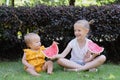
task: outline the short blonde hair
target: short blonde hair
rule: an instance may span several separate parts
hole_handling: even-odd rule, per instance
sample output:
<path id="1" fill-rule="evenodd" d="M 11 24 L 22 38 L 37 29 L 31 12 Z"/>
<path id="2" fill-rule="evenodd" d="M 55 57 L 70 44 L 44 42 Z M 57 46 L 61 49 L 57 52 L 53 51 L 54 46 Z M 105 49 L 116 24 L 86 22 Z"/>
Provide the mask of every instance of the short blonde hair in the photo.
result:
<path id="1" fill-rule="evenodd" d="M 89 22 L 86 20 L 79 20 L 77 21 L 76 21 L 74 25 L 77 24 L 82 24 L 85 28 L 90 29 L 90 24 L 94 23 L 94 20 L 90 20 Z"/>
<path id="2" fill-rule="evenodd" d="M 38 34 L 34 33 L 29 33 L 24 36 L 24 40 L 27 46 L 28 46 L 29 42 L 30 44 L 31 42 L 34 38 L 36 36 L 40 36 Z"/>

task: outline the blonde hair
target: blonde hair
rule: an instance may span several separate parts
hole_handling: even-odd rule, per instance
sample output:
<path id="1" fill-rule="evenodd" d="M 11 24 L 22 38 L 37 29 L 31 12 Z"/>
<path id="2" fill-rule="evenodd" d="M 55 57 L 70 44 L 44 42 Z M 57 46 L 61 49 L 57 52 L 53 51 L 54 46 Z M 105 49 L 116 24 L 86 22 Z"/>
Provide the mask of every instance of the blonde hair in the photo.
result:
<path id="1" fill-rule="evenodd" d="M 28 46 L 29 42 L 30 44 L 31 42 L 34 38 L 36 36 L 40 36 L 38 34 L 34 33 L 29 33 L 24 36 L 24 40 L 27 46 Z"/>
<path id="2" fill-rule="evenodd" d="M 96 21 L 93 20 L 90 20 L 89 22 L 86 20 L 80 20 L 76 21 L 74 25 L 77 24 L 82 24 L 85 28 L 90 29 L 90 24 L 92 24 Z"/>

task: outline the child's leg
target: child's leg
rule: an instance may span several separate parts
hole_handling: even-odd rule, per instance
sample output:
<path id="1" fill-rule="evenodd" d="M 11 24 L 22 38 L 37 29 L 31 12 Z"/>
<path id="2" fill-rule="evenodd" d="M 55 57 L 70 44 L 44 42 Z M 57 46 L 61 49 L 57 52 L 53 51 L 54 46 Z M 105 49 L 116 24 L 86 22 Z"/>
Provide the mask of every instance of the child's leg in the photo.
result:
<path id="1" fill-rule="evenodd" d="M 106 58 L 104 55 L 100 55 L 102 56 L 99 56 L 92 61 L 87 63 L 83 66 L 80 65 L 67 59 L 63 58 L 58 59 L 57 62 L 58 64 L 66 68 L 68 68 L 67 71 L 75 71 L 87 70 L 93 68 L 95 68 L 99 66 L 105 62 Z M 76 69 L 77 69 L 78 70 L 76 70 Z"/>
<path id="2" fill-rule="evenodd" d="M 82 66 L 76 63 L 64 58 L 59 58 L 57 61 L 57 63 L 65 68 L 72 69 L 73 69 L 73 70 L 77 68 L 81 68 Z"/>
<path id="3" fill-rule="evenodd" d="M 26 71 L 32 75 L 35 76 L 40 76 L 40 74 L 39 74 L 34 70 L 30 68 L 27 68 Z"/>
<path id="4" fill-rule="evenodd" d="M 47 70 L 47 72 L 48 74 L 52 74 L 53 70 L 53 62 L 51 61 L 46 61 L 43 67 L 42 68 L 43 71 Z"/>
<path id="5" fill-rule="evenodd" d="M 86 63 L 83 67 L 82 65 L 82 68 L 77 69 L 80 71 L 81 70 L 86 70 L 90 69 L 95 68 L 101 65 L 105 62 L 106 58 L 104 55 L 101 55 L 99 56 L 90 62 Z"/>
<path id="6" fill-rule="evenodd" d="M 72 71 L 77 72 L 78 71 L 77 67 L 76 69 L 72 69 L 64 68 L 64 71 Z"/>

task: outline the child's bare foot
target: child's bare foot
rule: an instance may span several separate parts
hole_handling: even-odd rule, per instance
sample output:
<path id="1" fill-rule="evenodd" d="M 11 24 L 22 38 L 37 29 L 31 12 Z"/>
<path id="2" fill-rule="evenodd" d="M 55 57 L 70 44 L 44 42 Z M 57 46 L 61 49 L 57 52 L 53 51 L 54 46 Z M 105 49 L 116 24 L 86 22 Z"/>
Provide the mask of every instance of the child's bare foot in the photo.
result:
<path id="1" fill-rule="evenodd" d="M 54 74 L 52 72 L 48 72 L 49 75 Z"/>
<path id="2" fill-rule="evenodd" d="M 27 68 L 29 69 L 25 70 L 32 75 L 35 76 L 40 76 L 40 74 L 38 74 L 35 70 Z"/>
<path id="3" fill-rule="evenodd" d="M 31 75 L 36 76 L 40 76 L 40 74 L 36 73 L 30 73 Z"/>
<path id="4" fill-rule="evenodd" d="M 99 70 L 96 68 L 92 68 L 88 70 L 90 71 L 88 72 L 97 72 Z"/>
<path id="5" fill-rule="evenodd" d="M 35 74 L 32 76 L 40 76 L 40 74 Z"/>

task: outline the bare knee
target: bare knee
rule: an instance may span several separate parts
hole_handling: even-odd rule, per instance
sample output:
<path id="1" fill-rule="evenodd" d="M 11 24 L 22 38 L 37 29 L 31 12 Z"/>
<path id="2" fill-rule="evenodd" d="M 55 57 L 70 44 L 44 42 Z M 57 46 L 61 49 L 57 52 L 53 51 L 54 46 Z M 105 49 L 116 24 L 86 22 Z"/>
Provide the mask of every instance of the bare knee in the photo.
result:
<path id="1" fill-rule="evenodd" d="M 63 58 L 59 58 L 57 61 L 58 64 L 62 64 L 60 63 L 63 62 Z"/>
<path id="2" fill-rule="evenodd" d="M 63 58 L 59 58 L 57 61 L 58 64 L 61 63 Z"/>
<path id="3" fill-rule="evenodd" d="M 99 55 L 100 62 L 103 63 L 106 61 L 106 56 L 102 55 L 100 57 Z"/>
<path id="4" fill-rule="evenodd" d="M 104 61 L 106 61 L 106 56 L 105 55 L 101 55 L 101 59 Z"/>
<path id="5" fill-rule="evenodd" d="M 49 60 L 50 61 L 46 61 L 42 68 L 43 71 L 47 70 L 48 68 L 53 67 L 53 62 Z"/>

